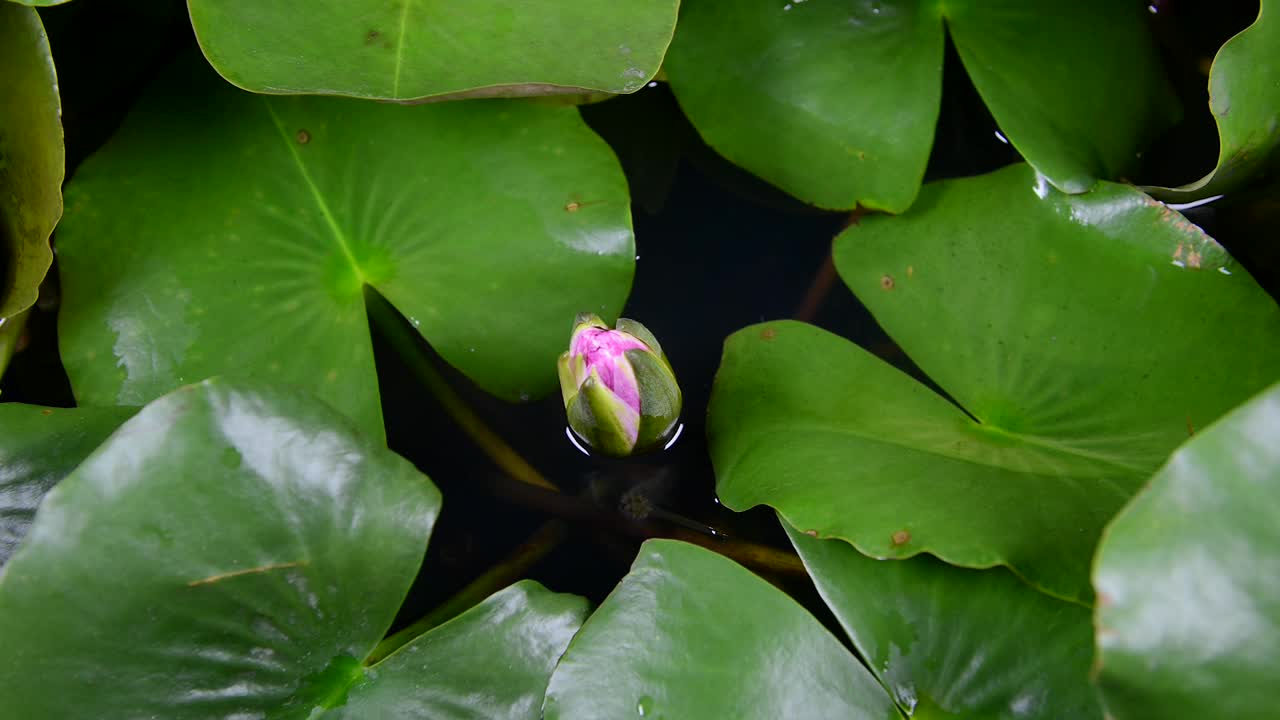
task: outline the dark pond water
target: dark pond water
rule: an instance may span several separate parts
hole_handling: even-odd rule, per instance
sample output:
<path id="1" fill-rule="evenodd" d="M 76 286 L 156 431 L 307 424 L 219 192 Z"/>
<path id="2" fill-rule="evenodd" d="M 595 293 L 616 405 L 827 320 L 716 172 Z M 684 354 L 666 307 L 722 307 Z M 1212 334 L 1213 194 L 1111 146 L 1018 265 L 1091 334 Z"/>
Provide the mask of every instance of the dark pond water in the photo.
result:
<path id="1" fill-rule="evenodd" d="M 799 316 L 860 343 L 897 366 L 924 379 L 839 280 L 824 269 L 831 240 L 849 221 L 848 214 L 814 211 L 723 161 L 701 143 L 664 84 L 581 110 L 584 117 L 617 151 L 632 187 L 638 256 L 634 289 L 624 313 L 647 324 L 661 340 L 681 381 L 685 397 L 684 433 L 671 450 L 628 462 L 608 462 L 582 455 L 566 438 L 560 397 L 515 406 L 485 396 L 448 367 L 439 366 L 462 396 L 519 452 L 565 491 L 561 495 L 539 492 L 507 479 L 455 425 L 384 342 L 374 341 L 390 445 L 428 473 L 444 493 L 445 505 L 420 576 L 402 613 L 402 623 L 426 612 L 510 552 L 549 518 L 567 518 L 570 535 L 526 574 L 556 590 L 579 593 L 598 603 L 625 573 L 642 538 L 672 532 L 674 517 L 742 539 L 788 547 L 767 510 L 735 514 L 718 505 L 703 433 L 706 403 L 725 336 L 750 323 Z M 49 28 L 64 91 L 68 161 L 71 168 L 105 140 L 156 68 L 191 43 L 182 4 L 133 0 L 121 3 L 72 3 L 43 13 Z M 1186 120 L 1147 151 L 1135 182 L 1178 183 L 1196 178 L 1216 160 L 1216 130 L 1207 112 L 1204 69 L 1221 42 L 1253 20 L 1258 4 L 1169 2 L 1153 3 L 1152 25 L 1186 110 Z M 1017 161 L 949 47 L 946 61 L 942 110 L 926 180 L 974 175 Z M 1280 194 L 1275 186 L 1254 189 L 1186 212 L 1230 249 L 1274 296 L 1280 288 L 1275 237 L 1280 226 Z M 4 400 L 71 405 L 71 394 L 56 354 L 52 306 L 33 316 L 30 348 L 17 357 L 2 386 Z M 639 521 L 618 509 L 627 492 L 639 492 L 661 516 Z M 802 577 L 774 577 L 821 616 L 826 612 Z M 108 69 L 101 57 L 122 58 Z"/>

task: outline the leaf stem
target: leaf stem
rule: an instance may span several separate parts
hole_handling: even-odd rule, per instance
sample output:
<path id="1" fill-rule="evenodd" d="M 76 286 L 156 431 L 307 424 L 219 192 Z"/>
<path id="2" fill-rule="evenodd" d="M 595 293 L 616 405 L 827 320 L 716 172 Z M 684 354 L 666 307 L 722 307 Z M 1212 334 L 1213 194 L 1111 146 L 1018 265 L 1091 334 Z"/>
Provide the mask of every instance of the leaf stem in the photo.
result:
<path id="1" fill-rule="evenodd" d="M 446 411 L 507 476 L 524 484 L 539 488 L 550 495 L 559 495 L 559 488 L 545 477 L 494 431 L 470 408 L 435 368 L 419 346 L 420 339 L 387 300 L 367 286 L 365 293 L 368 312 L 373 324 Z M 374 664 L 420 635 L 469 609 L 499 589 L 520 578 L 526 570 L 556 547 L 567 534 L 567 524 L 558 519 L 546 523 L 508 558 L 492 567 L 445 602 L 418 620 L 381 641 L 367 658 L 366 665 Z M 705 547 L 747 566 L 789 574 L 805 574 L 804 566 L 796 555 L 760 544 L 710 536 L 679 527 L 667 536 Z"/>
<path id="2" fill-rule="evenodd" d="M 668 537 L 704 547 L 748 567 L 790 575 L 804 576 L 808 573 L 803 563 L 796 554 L 777 549 L 770 546 L 748 541 L 719 538 L 681 528 L 668 533 Z"/>
<path id="3" fill-rule="evenodd" d="M 568 536 L 568 526 L 563 520 L 555 519 L 545 523 L 537 530 L 509 556 L 486 571 L 447 600 L 416 621 L 382 640 L 374 649 L 365 661 L 366 666 L 376 664 L 417 637 L 465 612 L 499 590 L 522 578 L 530 568 L 557 547 Z"/>
<path id="4" fill-rule="evenodd" d="M 825 301 L 836 278 L 836 271 L 831 253 L 829 252 L 824 256 L 823 261 L 815 275 L 794 317 L 803 322 L 812 322 Z"/>
<path id="5" fill-rule="evenodd" d="M 400 357 L 418 377 L 451 417 L 507 475 L 522 482 L 551 490 L 558 490 L 557 486 L 548 480 L 488 426 L 463 400 L 435 368 L 418 346 L 419 339 L 388 301 L 375 291 L 367 288 L 365 294 L 368 311 L 374 325 L 390 343 Z"/>
<path id="6" fill-rule="evenodd" d="M 830 248 L 817 271 L 802 301 L 793 318 L 803 322 L 812 322 L 825 302 L 838 275 Z M 841 232 L 858 223 L 868 212 L 864 207 L 858 206 L 847 216 Z"/>

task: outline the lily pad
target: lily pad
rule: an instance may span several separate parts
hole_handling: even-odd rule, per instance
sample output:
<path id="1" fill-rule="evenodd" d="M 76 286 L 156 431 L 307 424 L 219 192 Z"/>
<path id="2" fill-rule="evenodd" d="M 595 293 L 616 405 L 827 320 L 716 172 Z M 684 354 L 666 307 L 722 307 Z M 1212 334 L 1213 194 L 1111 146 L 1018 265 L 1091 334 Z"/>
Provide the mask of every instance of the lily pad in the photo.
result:
<path id="1" fill-rule="evenodd" d="M 1094 577 L 1098 595 L 1099 685 L 1109 712 L 1118 720 L 1145 718 L 1210 720 L 1220 718 L 1261 720 L 1275 716 L 1275 669 L 1280 666 L 1280 387 L 1279 383 L 1190 439 L 1108 527 L 1099 551 Z"/>
<path id="2" fill-rule="evenodd" d="M 0 68 L 4 68 L 5 82 L 0 93 L 0 246 L 5 247 L 5 257 L 0 268 L 0 323 L 20 313 L 35 304 L 40 284 L 53 261 L 48 239 L 63 210 L 61 188 L 64 172 L 64 152 L 57 79 L 45 31 L 35 10 L 0 1 Z"/>
<path id="3" fill-rule="evenodd" d="M 857 204 L 898 212 L 909 206 L 921 183 L 939 110 L 944 36 L 938 12 L 918 2 L 883 2 L 874 14 L 869 3 L 781 2 L 758 0 L 686 0 L 664 70 L 681 106 L 705 141 L 725 158 L 799 198 L 824 208 L 850 208 Z"/>
<path id="4" fill-rule="evenodd" d="M 142 404 L 182 384 L 219 374 L 269 378 L 302 386 L 354 418 L 366 432 L 381 434 L 380 407 L 364 302 L 366 285 L 390 300 L 449 362 L 490 392 L 513 401 L 548 392 L 555 386 L 554 364 L 564 342 L 565 320 L 588 308 L 612 320 L 628 293 L 635 261 L 626 181 L 608 147 L 583 124 L 574 108 L 515 101 L 477 101 L 405 107 L 335 98 L 255 96 L 228 86 L 198 60 L 178 64 L 153 86 L 110 143 L 83 164 L 67 188 L 68 211 L 58 234 L 64 301 L 59 321 L 61 355 L 81 405 Z"/>
<path id="5" fill-rule="evenodd" d="M 196 35 L 210 63 L 232 83 L 254 92 L 335 94 L 400 101 L 447 96 L 509 96 L 589 92 L 628 93 L 643 87 L 657 72 L 675 27 L 678 0 L 475 0 L 465 3 L 420 2 L 413 0 L 285 0 L 267 3 L 246 3 L 235 0 L 187 0 Z"/>
<path id="6" fill-rule="evenodd" d="M 1170 209 L 1127 186 L 1104 183 L 1084 196 L 1059 193 L 1027 166 L 1019 164 L 985 176 L 930 184 L 912 210 L 900 217 L 868 217 L 838 237 L 834 252 L 839 273 L 886 330 L 955 403 L 841 338 L 807 325 L 787 321 L 749 327 L 729 337 L 710 403 L 708 435 L 721 500 L 734 509 L 771 504 L 796 528 L 846 540 L 873 557 L 902 557 L 928 552 L 966 568 L 1006 565 L 1039 589 L 1063 598 L 1089 601 L 1089 562 L 1102 528 L 1178 444 L 1280 375 L 1280 308 L 1217 243 Z"/>
<path id="7" fill-rule="evenodd" d="M 583 626 L 553 673 L 543 711 L 546 720 L 600 718 L 708 718 L 826 720 L 833 718 L 896 720 L 902 718 L 885 692 L 838 640 L 791 598 L 728 559 L 696 546 L 675 541 L 647 540 L 629 573 Z"/>
<path id="8" fill-rule="evenodd" d="M 923 177 L 940 105 L 944 20 L 975 86 L 1010 142 L 1059 189 L 1082 193 L 1098 178 L 1114 178 L 1124 172 L 1146 141 L 1173 121 L 1178 111 L 1137 4 L 1097 0 L 1080 3 L 1027 3 L 1019 1 L 862 0 L 851 4 L 797 0 L 689 0 L 681 6 L 680 24 L 663 68 L 682 106 L 707 143 L 732 161 L 800 199 L 827 208 L 869 207 L 898 213 L 911 205 Z"/>
<path id="9" fill-rule="evenodd" d="M 137 411 L 132 408 L 105 408 L 63 409 L 4 402 L 0 407 L 0 568 L 4 565 L 25 535 L 43 497 L 101 443 L 113 431 Z"/>
<path id="10" fill-rule="evenodd" d="M 1220 137 L 1220 151 L 1217 166 L 1201 179 L 1178 188 L 1152 187 L 1146 189 L 1158 198 L 1183 202 L 1231 192 L 1252 177 L 1273 169 L 1277 162 L 1280 145 L 1280 54 L 1275 49 L 1280 46 L 1280 8 L 1274 0 L 1261 0 L 1259 15 L 1255 22 L 1225 43 L 1216 54 L 1209 75 L 1210 109 L 1217 123 Z"/>
<path id="11" fill-rule="evenodd" d="M 843 541 L 814 539 L 788 529 L 822 597 L 839 619 L 866 667 L 788 596 L 727 559 L 699 547 L 672 541 L 647 541 L 629 573 L 574 638 L 552 677 L 545 708 L 545 718 L 902 718 L 1101 718 L 1101 711 L 1087 672 L 1092 655 L 1092 625 L 1088 609 L 1036 593 L 1007 572 L 954 569 L 928 557 L 897 562 L 867 559 Z"/>
<path id="12" fill-rule="evenodd" d="M 361 664 L 387 629 L 418 569 L 440 505 L 439 493 L 425 476 L 320 401 L 255 382 L 212 380 L 185 387 L 150 404 L 125 424 L 48 494 L 25 541 L 0 575 L 0 633 L 6 644 L 0 659 L 0 690 L 7 711 L 22 717 L 304 718 L 349 703 L 364 710 L 362 717 L 389 717 L 391 705 L 426 708 L 449 696 L 458 702 L 445 717 L 527 717 L 531 697 L 541 695 L 551 668 L 584 611 L 579 600 L 556 597 L 535 586 L 517 586 L 422 637 L 368 671 Z M 468 655 L 442 651 L 463 644 L 462 633 L 473 641 Z"/>
<path id="13" fill-rule="evenodd" d="M 545 689 L 554 667 L 588 613 L 585 600 L 575 596 L 552 593 L 533 581 L 522 581 L 496 594 L 452 621 L 431 630 L 368 669 L 364 679 L 352 686 L 346 704 L 322 716 L 326 718 L 430 718 L 437 720 L 540 720 Z"/>
<path id="14" fill-rule="evenodd" d="M 1087 608 L 1049 597 L 1030 588 L 1004 569 L 982 571 L 952 567 L 926 556 L 899 561 L 877 560 L 866 557 L 843 541 L 814 539 L 784 524 L 818 589 L 867 665 L 909 717 L 1101 719 L 1103 713 L 1088 675 L 1093 655 L 1093 625 Z"/>

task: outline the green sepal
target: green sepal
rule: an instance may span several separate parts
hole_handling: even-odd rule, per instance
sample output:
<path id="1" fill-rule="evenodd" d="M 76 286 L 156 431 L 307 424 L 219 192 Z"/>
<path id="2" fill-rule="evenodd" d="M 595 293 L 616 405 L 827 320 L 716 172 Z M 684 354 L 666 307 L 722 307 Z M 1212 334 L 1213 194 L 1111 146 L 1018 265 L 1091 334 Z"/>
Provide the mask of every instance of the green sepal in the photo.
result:
<path id="1" fill-rule="evenodd" d="M 573 432 L 589 447 L 593 448 L 598 446 L 595 418 L 588 401 L 584 393 L 578 392 L 571 397 L 566 403 L 566 414 L 569 425 Z"/>
<path id="2" fill-rule="evenodd" d="M 557 359 L 557 367 L 560 386 L 562 393 L 562 398 L 566 409 L 573 398 L 578 392 L 577 384 L 575 375 L 571 366 L 572 360 L 569 352 L 567 351 Z M 579 365 L 582 361 L 579 357 Z"/>
<path id="3" fill-rule="evenodd" d="M 632 454 L 636 446 L 635 437 L 627 431 L 624 419 L 634 419 L 634 426 L 638 428 L 641 420 L 638 414 L 600 381 L 598 373 L 593 372 L 583 384 L 575 401 L 584 400 L 589 407 L 593 421 L 591 425 L 595 437 L 585 437 L 591 444 L 593 448 L 605 454 L 617 457 L 624 457 Z"/>
<path id="4" fill-rule="evenodd" d="M 627 318 L 619 318 L 616 324 L 615 329 L 626 333 L 634 337 L 642 342 L 665 361 L 665 356 L 661 347 L 655 336 L 642 324 L 637 321 Z"/>
<path id="5" fill-rule="evenodd" d="M 575 334 L 584 327 L 592 327 L 602 329 L 608 329 L 608 325 L 595 313 L 581 312 L 575 316 L 572 333 Z"/>
<path id="6" fill-rule="evenodd" d="M 642 451 L 650 449 L 664 441 L 678 421 L 682 407 L 682 395 L 674 374 L 662 358 L 641 350 L 628 350 L 625 354 L 635 374 L 640 393 L 641 416 L 635 451 Z"/>

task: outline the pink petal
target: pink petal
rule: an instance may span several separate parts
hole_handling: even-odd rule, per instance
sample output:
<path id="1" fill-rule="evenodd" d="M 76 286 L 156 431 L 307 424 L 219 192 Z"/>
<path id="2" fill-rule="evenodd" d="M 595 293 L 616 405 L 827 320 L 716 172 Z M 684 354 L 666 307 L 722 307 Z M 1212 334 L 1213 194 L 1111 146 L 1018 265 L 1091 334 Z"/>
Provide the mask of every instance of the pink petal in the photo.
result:
<path id="1" fill-rule="evenodd" d="M 586 327 L 573 335 L 570 350 L 573 357 L 582 356 L 585 362 L 585 376 L 596 372 L 602 384 L 620 398 L 625 404 L 636 412 L 640 413 L 639 387 L 634 372 L 626 358 L 625 352 L 634 349 L 648 350 L 643 342 L 624 332 L 590 327 Z"/>

